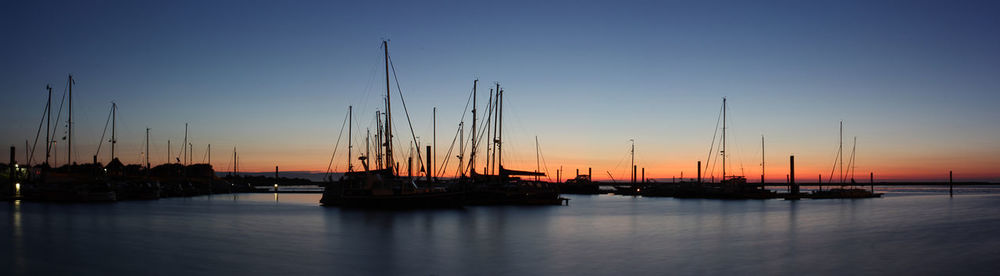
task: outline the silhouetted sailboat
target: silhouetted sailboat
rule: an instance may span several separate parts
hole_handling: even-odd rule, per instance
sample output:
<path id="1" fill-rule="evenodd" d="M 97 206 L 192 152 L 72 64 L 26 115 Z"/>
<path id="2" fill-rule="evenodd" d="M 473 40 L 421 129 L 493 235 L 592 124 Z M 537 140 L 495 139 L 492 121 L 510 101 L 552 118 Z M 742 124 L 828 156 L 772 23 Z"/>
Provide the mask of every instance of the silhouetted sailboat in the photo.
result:
<path id="1" fill-rule="evenodd" d="M 473 144 L 469 166 L 469 178 L 460 180 L 463 186 L 467 188 L 466 204 L 475 205 L 559 205 L 566 200 L 559 197 L 559 190 L 558 185 L 546 182 L 538 181 L 536 177 L 545 176 L 543 172 L 515 170 L 508 169 L 503 166 L 502 150 L 503 128 L 503 91 L 498 82 L 495 90 L 491 92 L 491 97 L 488 111 L 490 114 L 487 119 L 486 130 L 491 142 L 487 147 L 486 161 L 487 165 L 481 175 L 475 171 L 475 156 L 478 143 L 473 129 Z M 534 179 L 521 179 L 522 176 L 534 177 Z"/>
<path id="2" fill-rule="evenodd" d="M 726 148 L 727 140 L 726 114 L 727 108 L 726 98 L 723 98 L 722 117 L 722 128 L 721 151 L 719 152 L 722 157 L 722 178 L 719 183 L 697 183 L 693 185 L 679 185 L 675 193 L 674 197 L 701 198 L 745 199 L 763 199 L 776 198 L 777 194 L 772 191 L 764 189 L 763 185 L 757 186 L 748 184 L 747 180 L 744 176 L 736 175 L 727 175 L 727 167 L 726 163 L 728 156 Z"/>
<path id="3" fill-rule="evenodd" d="M 90 164 L 76 164 L 72 158 L 73 121 L 72 104 L 72 90 L 75 80 L 71 74 L 67 81 L 67 85 L 69 100 L 67 127 L 67 135 L 63 138 L 67 140 L 67 165 L 60 168 L 50 168 L 46 165 L 42 167 L 41 178 L 32 180 L 26 183 L 22 193 L 24 199 L 29 200 L 78 202 L 115 201 L 117 198 L 109 183 L 102 179 L 103 167 L 95 161 Z"/>
<path id="4" fill-rule="evenodd" d="M 838 169 L 838 161 L 840 170 L 839 176 L 840 180 L 840 187 L 826 190 L 818 190 L 809 195 L 810 198 L 819 199 L 846 198 L 868 198 L 881 197 L 883 193 L 875 193 L 874 190 L 867 190 L 854 187 L 855 181 L 853 177 L 850 179 L 851 187 L 847 187 L 845 182 L 846 176 L 843 171 L 844 170 L 843 161 L 843 123 L 841 120 L 840 125 L 840 140 L 837 161 L 835 161 L 833 170 Z M 857 141 L 855 137 L 855 148 L 852 152 L 850 164 L 854 165 L 854 157 Z M 832 172 L 830 177 L 832 181 Z M 853 171 L 852 167 L 849 171 Z"/>
<path id="5" fill-rule="evenodd" d="M 386 79 L 386 94 L 384 119 L 384 129 L 381 125 L 378 130 L 381 143 L 381 147 L 384 151 L 380 157 L 379 168 L 373 170 L 369 169 L 367 156 L 361 157 L 365 171 L 354 171 L 349 159 L 348 171 L 337 181 L 327 185 L 320 201 L 322 205 L 375 208 L 410 208 L 451 207 L 462 206 L 463 192 L 457 191 L 451 191 L 430 186 L 419 187 L 412 176 L 406 177 L 398 175 L 398 166 L 393 159 L 391 104 L 389 74 L 389 59 L 387 41 L 383 41 Z"/>

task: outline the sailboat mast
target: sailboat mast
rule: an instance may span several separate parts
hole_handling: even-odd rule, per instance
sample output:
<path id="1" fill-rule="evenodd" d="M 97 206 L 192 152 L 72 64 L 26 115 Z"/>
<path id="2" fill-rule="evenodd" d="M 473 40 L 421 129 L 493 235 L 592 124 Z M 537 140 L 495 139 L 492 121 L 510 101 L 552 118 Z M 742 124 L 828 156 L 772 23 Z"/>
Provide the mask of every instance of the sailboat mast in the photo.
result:
<path id="1" fill-rule="evenodd" d="M 352 160 L 352 152 L 353 148 L 352 141 L 352 123 L 353 119 L 352 114 L 352 106 L 349 106 L 348 128 L 349 132 L 348 139 L 349 146 L 348 144 L 348 172 L 352 172 L 353 171 Z"/>
<path id="2" fill-rule="evenodd" d="M 843 123 L 844 122 L 840 121 L 840 140 L 839 144 L 840 150 L 839 148 L 840 174 L 840 183 L 842 187 L 844 183 L 843 164 Z"/>
<path id="3" fill-rule="evenodd" d="M 365 155 L 365 159 L 363 163 L 363 164 L 365 171 L 369 171 L 369 167 L 368 163 L 370 162 L 370 141 L 370 129 L 366 129 L 366 139 L 365 148 L 366 150 Z"/>
<path id="4" fill-rule="evenodd" d="M 436 155 L 437 151 L 436 142 L 436 112 L 437 108 L 433 106 L 432 133 L 432 140 L 433 152 L 432 157 L 431 155 L 432 160 L 429 165 L 429 168 L 427 168 L 428 175 L 433 175 L 432 172 L 437 172 L 433 169 L 436 167 Z"/>
<path id="5" fill-rule="evenodd" d="M 377 110 L 376 113 L 376 126 L 377 130 L 375 136 L 376 142 L 378 143 L 378 147 L 376 147 L 376 168 L 380 170 L 383 166 L 384 161 L 382 153 L 383 145 L 382 137 L 383 137 L 382 133 L 381 112 Z"/>
<path id="6" fill-rule="evenodd" d="M 384 136 L 385 144 L 385 165 L 391 172 L 393 167 L 392 139 L 391 124 L 391 112 L 390 79 L 388 48 L 387 41 L 383 41 L 384 54 L 386 89 L 386 99 L 385 104 L 386 108 L 385 115 L 385 138 Z"/>
<path id="7" fill-rule="evenodd" d="M 460 146 L 459 149 L 458 162 L 458 166 L 459 170 L 457 174 L 461 177 L 465 177 L 464 166 L 464 159 L 463 161 L 464 155 L 464 122 L 460 122 L 459 127 L 459 142 Z"/>
<path id="8" fill-rule="evenodd" d="M 493 135 L 494 131 L 495 119 L 495 110 L 494 91 L 492 87 L 489 92 L 488 107 L 487 111 L 488 113 L 487 118 L 486 124 L 487 123 L 486 129 L 487 133 L 488 144 L 486 148 L 486 165 L 484 168 L 484 174 L 490 174 L 491 172 L 492 154 L 495 140 Z"/>
<path id="9" fill-rule="evenodd" d="M 495 154 L 497 158 L 497 163 L 498 165 L 497 170 L 498 174 L 501 173 L 502 167 L 502 129 L 503 111 L 502 107 L 503 103 L 502 96 L 503 98 L 503 90 L 500 90 L 498 82 L 497 84 L 498 94 L 497 98 L 498 104 L 498 118 L 497 123 L 498 127 L 497 136 L 497 150 Z"/>
<path id="10" fill-rule="evenodd" d="M 72 75 L 70 74 L 68 78 L 69 92 L 68 91 L 69 96 L 68 117 L 68 124 L 67 158 L 67 164 L 70 165 L 72 164 L 72 147 L 73 129 L 72 114 L 73 116 L 72 108 L 73 104 L 72 97 L 72 90 L 74 82 Z"/>
<path id="11" fill-rule="evenodd" d="M 471 143 L 471 149 L 469 163 L 470 175 L 475 175 L 475 156 L 477 143 L 476 142 L 476 134 L 477 130 L 476 126 L 477 114 L 477 107 L 476 103 L 477 97 L 477 89 L 478 79 L 475 78 L 473 88 L 473 97 L 472 120 Z"/>
<path id="12" fill-rule="evenodd" d="M 111 148 L 111 159 L 112 161 L 115 159 L 115 155 L 116 133 L 116 103 L 112 102 L 112 127 Z"/>
<path id="13" fill-rule="evenodd" d="M 629 169 L 630 170 L 631 184 L 635 185 L 635 172 L 634 167 L 635 169 L 634 158 L 634 139 L 630 139 L 631 145 L 630 153 L 631 161 L 631 165 Z"/>
<path id="14" fill-rule="evenodd" d="M 762 135 L 761 137 L 762 159 L 761 165 L 762 169 L 761 176 L 761 180 L 762 188 L 765 181 L 765 167 L 764 140 L 764 136 Z"/>
<path id="15" fill-rule="evenodd" d="M 45 164 L 48 165 L 49 163 L 49 158 L 51 153 L 51 149 L 52 141 L 50 137 L 51 121 L 51 103 L 52 89 L 50 85 L 46 85 L 46 89 L 48 90 L 48 98 L 46 108 L 47 115 L 46 116 L 47 121 L 46 124 L 46 155 Z"/>
<path id="16" fill-rule="evenodd" d="M 850 168 L 851 174 L 851 176 L 852 184 L 855 177 L 856 167 L 855 157 L 857 141 L 857 137 L 855 136 L 854 138 L 850 164 L 852 165 L 852 168 Z"/>
<path id="17" fill-rule="evenodd" d="M 495 95 L 492 100 L 493 102 L 493 132 L 491 136 L 490 146 L 492 150 L 492 154 L 490 154 L 491 163 L 489 165 L 491 175 L 493 173 L 494 173 L 496 165 L 497 148 L 497 142 L 498 132 L 497 128 L 499 125 L 500 118 L 499 117 L 499 83 L 497 83 L 497 87 L 495 91 L 494 90 Z"/>
<path id="18" fill-rule="evenodd" d="M 536 148 L 536 169 L 535 171 L 537 174 L 540 170 L 540 151 L 539 147 L 538 138 L 539 137 L 535 136 Z M 536 183 L 538 180 L 538 176 L 536 173 L 535 177 Z"/>
<path id="19" fill-rule="evenodd" d="M 722 179 L 724 182 L 726 175 L 726 161 L 727 157 L 726 150 L 726 110 L 727 108 L 726 103 L 726 99 L 724 96 L 723 101 L 723 117 L 722 140 Z"/>
<path id="20" fill-rule="evenodd" d="M 146 128 L 146 147 L 145 160 L 147 172 L 147 175 L 150 168 L 149 155 L 150 155 L 149 148 L 149 134 L 150 128 Z"/>
<path id="21" fill-rule="evenodd" d="M 187 156 L 188 151 L 187 150 L 188 142 L 187 136 L 188 138 L 188 123 L 185 123 L 185 133 L 183 142 L 182 147 L 183 160 L 183 164 L 186 165 L 188 164 L 188 154 Z"/>

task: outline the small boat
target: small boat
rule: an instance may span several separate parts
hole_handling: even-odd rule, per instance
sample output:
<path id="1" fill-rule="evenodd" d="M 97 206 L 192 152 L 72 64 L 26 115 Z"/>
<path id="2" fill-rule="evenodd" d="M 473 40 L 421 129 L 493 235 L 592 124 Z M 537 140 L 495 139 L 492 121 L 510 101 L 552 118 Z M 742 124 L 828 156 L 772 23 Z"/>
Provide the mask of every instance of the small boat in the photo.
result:
<path id="1" fill-rule="evenodd" d="M 845 180 L 848 176 L 844 173 L 843 154 L 843 123 L 841 120 L 840 125 L 840 142 L 838 152 L 838 156 L 834 164 L 833 170 L 837 169 L 839 164 L 840 171 L 839 175 L 840 181 L 840 188 L 834 188 L 826 190 L 820 189 L 802 197 L 817 199 L 860 198 L 877 198 L 882 196 L 882 193 L 876 193 L 873 186 L 868 190 L 855 187 L 856 183 L 853 176 L 855 169 L 855 157 L 857 141 L 856 136 L 854 139 L 854 144 L 848 166 L 847 173 L 852 175 L 850 179 L 850 188 L 846 185 Z M 831 173 L 830 177 L 832 181 L 833 174 Z"/>
<path id="2" fill-rule="evenodd" d="M 875 193 L 871 191 L 865 189 L 857 188 L 834 188 L 827 190 L 819 191 L 815 191 L 808 196 L 809 198 L 818 199 L 825 199 L 848 198 L 876 198 L 881 197 L 884 193 Z"/>
<path id="3" fill-rule="evenodd" d="M 561 192 L 556 184 L 534 180 L 527 180 L 515 176 L 543 176 L 543 173 L 510 170 L 504 169 L 501 165 L 499 169 L 500 175 L 473 175 L 466 200 L 466 204 L 471 205 L 560 205 L 566 200 L 559 196 Z"/>
<path id="4" fill-rule="evenodd" d="M 565 182 L 559 183 L 558 187 L 561 194 L 601 194 L 600 186 L 598 182 L 594 182 L 589 174 L 587 175 L 577 175 L 575 178 L 566 180 Z"/>
<path id="5" fill-rule="evenodd" d="M 721 141 L 722 179 L 719 183 L 684 183 L 677 186 L 675 191 L 674 197 L 683 198 L 702 198 L 725 199 L 770 199 L 779 197 L 777 193 L 766 189 L 763 185 L 750 185 L 744 176 L 730 175 L 726 174 L 727 167 L 726 162 L 728 155 L 726 149 L 726 98 L 723 98 L 722 117 L 722 137 Z"/>
<path id="6" fill-rule="evenodd" d="M 328 184 L 324 190 L 320 203 L 325 206 L 361 207 L 366 208 L 437 208 L 462 207 L 464 193 L 431 188 L 418 188 L 412 181 L 407 181 L 407 177 L 398 177 L 389 169 L 352 172 L 345 173 L 339 181 Z"/>

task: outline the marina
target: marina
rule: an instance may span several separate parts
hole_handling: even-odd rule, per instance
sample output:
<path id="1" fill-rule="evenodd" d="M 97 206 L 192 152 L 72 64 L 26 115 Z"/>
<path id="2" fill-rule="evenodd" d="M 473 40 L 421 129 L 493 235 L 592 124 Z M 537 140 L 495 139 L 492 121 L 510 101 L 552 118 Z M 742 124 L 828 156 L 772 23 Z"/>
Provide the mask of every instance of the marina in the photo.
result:
<path id="1" fill-rule="evenodd" d="M 0 146 L 0 207 L 0 275 L 859 275 L 994 275 L 1000 268 L 1000 135 L 1000 81 L 1000 2 L 980 1 L 570 1 L 194 1 L 7 1 L 0 10 L 4 40 L 0 49 Z"/>

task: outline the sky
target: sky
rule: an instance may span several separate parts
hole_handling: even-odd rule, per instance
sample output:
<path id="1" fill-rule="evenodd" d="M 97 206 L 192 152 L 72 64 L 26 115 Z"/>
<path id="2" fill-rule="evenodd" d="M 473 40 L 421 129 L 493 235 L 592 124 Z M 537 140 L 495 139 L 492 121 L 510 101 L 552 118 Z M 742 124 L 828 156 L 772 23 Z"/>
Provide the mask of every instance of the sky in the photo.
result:
<path id="1" fill-rule="evenodd" d="M 14 1 L 0 2 L 0 103 L 0 144 L 17 146 L 19 162 L 25 163 L 24 143 L 34 144 L 47 98 L 46 84 L 53 87 L 54 111 L 58 111 L 69 73 L 73 75 L 74 162 L 89 162 L 97 150 L 112 102 L 117 103 L 117 154 L 125 163 L 142 163 L 146 128 L 150 128 L 150 159 L 154 165 L 179 156 L 186 122 L 195 162 L 208 162 L 207 146 L 212 145 L 212 165 L 219 171 L 231 171 L 233 147 L 239 151 L 241 171 L 294 170 L 298 171 L 346 170 L 347 130 L 341 131 L 349 106 L 353 106 L 353 158 L 364 152 L 365 129 L 374 131 L 375 111 L 384 110 L 385 78 L 382 41 L 387 38 L 396 79 L 391 84 L 397 160 L 405 160 L 415 135 L 423 146 L 436 143 L 437 165 L 449 161 L 446 176 L 457 173 L 457 149 L 447 155 L 463 115 L 468 131 L 472 116 L 464 109 L 477 78 L 480 113 L 485 113 L 489 89 L 499 82 L 504 91 L 503 155 L 505 168 L 546 171 L 553 179 L 559 167 L 563 177 L 593 168 L 595 179 L 628 179 L 630 141 L 634 141 L 636 165 L 658 181 L 694 177 L 697 162 L 719 154 L 713 143 L 723 97 L 727 98 L 728 175 L 744 175 L 753 182 L 761 177 L 761 136 L 768 181 L 785 181 L 790 155 L 795 155 L 797 179 L 807 181 L 830 177 L 840 144 L 839 125 L 843 120 L 845 159 L 849 158 L 857 136 L 854 170 L 860 183 L 872 172 L 877 180 L 946 180 L 951 169 L 959 180 L 1000 180 L 1000 28 L 1000 2 L 988 1 L 310 1 Z M 66 163 L 65 107 L 56 132 L 56 164 Z M 44 126 L 33 159 L 44 159 Z M 103 144 L 98 161 L 109 161 L 108 143 Z M 719 178 L 721 167 L 715 164 L 707 171 Z M 167 139 L 173 145 L 167 157 Z"/>

